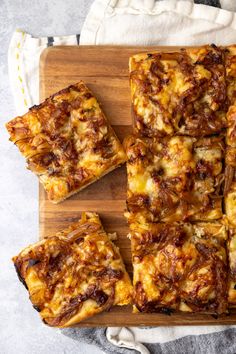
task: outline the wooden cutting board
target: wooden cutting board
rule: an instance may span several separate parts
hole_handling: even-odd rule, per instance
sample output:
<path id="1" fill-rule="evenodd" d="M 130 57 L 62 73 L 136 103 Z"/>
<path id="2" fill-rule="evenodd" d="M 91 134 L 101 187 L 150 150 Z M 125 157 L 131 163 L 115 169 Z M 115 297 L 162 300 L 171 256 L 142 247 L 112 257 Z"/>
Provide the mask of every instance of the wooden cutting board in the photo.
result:
<path id="1" fill-rule="evenodd" d="M 132 131 L 132 125 L 130 103 L 130 95 L 128 73 L 128 59 L 130 55 L 143 51 L 160 50 L 167 51 L 179 49 L 175 47 L 141 47 L 95 46 L 58 46 L 48 48 L 42 53 L 40 63 L 40 88 L 41 100 L 65 87 L 82 79 L 94 93 L 100 102 L 105 113 L 121 140 Z M 128 270 L 132 277 L 132 270 L 130 248 L 130 242 L 127 237 L 128 229 L 123 213 L 125 208 L 126 188 L 126 176 L 125 165 L 110 173 L 84 190 L 58 205 L 52 204 L 48 199 L 41 185 L 39 192 L 39 204 L 40 238 L 44 237 L 60 230 L 79 218 L 81 211 L 97 211 L 101 217 L 106 232 L 118 232 L 118 245 Z M 209 315 L 177 313 L 170 316 L 162 314 L 132 314 L 132 306 L 120 307 L 116 306 L 110 311 L 98 315 L 82 322 L 79 326 L 83 327 L 102 326 L 144 326 L 167 325 L 197 325 L 236 324 L 236 312 L 229 315 L 225 315 L 217 319 Z"/>

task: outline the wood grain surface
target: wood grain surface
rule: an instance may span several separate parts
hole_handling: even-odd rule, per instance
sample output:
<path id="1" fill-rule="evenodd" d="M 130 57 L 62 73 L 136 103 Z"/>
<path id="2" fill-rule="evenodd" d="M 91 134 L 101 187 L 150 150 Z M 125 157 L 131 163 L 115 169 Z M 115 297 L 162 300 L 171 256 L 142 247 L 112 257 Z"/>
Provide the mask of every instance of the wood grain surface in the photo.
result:
<path id="1" fill-rule="evenodd" d="M 128 57 L 134 53 L 157 50 L 164 51 L 172 51 L 180 48 L 172 47 L 131 47 L 105 46 L 58 46 L 48 48 L 42 53 L 40 63 L 40 94 L 42 100 L 61 89 L 82 79 L 93 92 L 100 102 L 107 117 L 121 140 L 132 131 L 132 122 L 130 104 L 130 95 L 128 73 Z M 44 237 L 60 230 L 79 218 L 82 211 L 95 211 L 99 213 L 106 231 L 111 232 L 117 231 L 118 237 L 117 243 L 129 272 L 132 277 L 132 270 L 130 248 L 130 242 L 127 237 L 128 229 L 123 213 L 125 208 L 126 188 L 126 175 L 125 166 L 122 166 L 67 200 L 57 205 L 50 203 L 41 185 L 39 191 L 39 208 L 40 238 Z M 103 313 L 82 322 L 78 326 L 84 327 L 101 326 L 134 326 L 177 325 L 201 325 L 236 324 L 236 310 L 230 314 L 215 318 L 210 315 L 181 313 L 175 313 L 170 316 L 162 314 L 133 314 L 131 306 L 121 307 L 116 306 L 111 311 Z"/>

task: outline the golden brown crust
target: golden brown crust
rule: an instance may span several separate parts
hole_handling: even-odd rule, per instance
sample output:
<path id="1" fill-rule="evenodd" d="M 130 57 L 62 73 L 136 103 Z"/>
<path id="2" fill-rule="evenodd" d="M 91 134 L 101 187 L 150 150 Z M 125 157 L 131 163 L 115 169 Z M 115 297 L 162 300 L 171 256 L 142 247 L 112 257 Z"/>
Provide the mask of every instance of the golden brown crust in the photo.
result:
<path id="1" fill-rule="evenodd" d="M 127 138 L 124 145 L 127 155 L 127 171 L 128 179 L 127 206 L 128 212 L 126 215 L 129 221 L 136 220 L 154 222 L 167 222 L 193 220 L 214 220 L 222 217 L 222 184 L 224 180 L 224 175 L 222 172 L 222 165 L 224 142 L 222 137 L 210 137 L 198 139 L 192 137 L 180 136 L 150 139 L 132 136 Z"/>
<path id="2" fill-rule="evenodd" d="M 134 270 L 134 301 L 137 309 L 142 312 L 159 312 L 170 313 L 175 310 L 178 311 L 197 312 L 221 314 L 227 312 L 227 260 L 225 248 L 225 242 L 227 237 L 227 233 L 224 225 L 220 223 L 206 223 L 191 224 L 187 223 L 183 224 L 130 224 L 131 233 L 132 255 Z"/>
<path id="3" fill-rule="evenodd" d="M 14 264 L 20 279 L 27 288 L 34 308 L 39 311 L 43 321 L 50 326 L 67 327 L 95 314 L 108 309 L 114 305 L 125 305 L 131 303 L 132 289 L 129 277 L 126 271 L 118 249 L 109 239 L 103 229 L 98 216 L 94 213 L 83 213 L 81 219 L 65 230 L 26 248 L 17 256 L 13 258 Z"/>
<path id="4" fill-rule="evenodd" d="M 136 132 L 141 135 L 150 137 L 180 134 L 195 136 L 200 136 L 213 134 L 221 132 L 226 126 L 225 112 L 227 112 L 226 87 L 224 61 L 224 50 L 213 45 L 192 49 L 184 49 L 180 52 L 170 53 L 155 53 L 137 54 L 130 58 L 130 72 L 131 92 L 134 122 Z"/>
<path id="5" fill-rule="evenodd" d="M 107 121 L 96 99 L 82 81 L 78 83 L 70 86 L 53 95 L 40 105 L 32 107 L 28 113 L 21 117 L 17 117 L 11 121 L 6 125 L 12 141 L 16 144 L 27 161 L 28 168 L 39 176 L 40 181 L 44 186 L 50 200 L 57 203 L 80 190 L 98 179 L 103 175 L 122 164 L 126 159 L 122 146 L 111 127 Z"/>

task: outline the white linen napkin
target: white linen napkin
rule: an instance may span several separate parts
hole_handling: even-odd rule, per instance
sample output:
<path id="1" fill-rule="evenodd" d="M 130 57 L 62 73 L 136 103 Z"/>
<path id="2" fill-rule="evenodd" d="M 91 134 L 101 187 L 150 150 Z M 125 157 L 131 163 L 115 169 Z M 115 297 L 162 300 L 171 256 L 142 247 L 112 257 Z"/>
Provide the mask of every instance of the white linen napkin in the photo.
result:
<path id="1" fill-rule="evenodd" d="M 236 13 L 225 10 L 198 4 L 194 4 L 193 0 L 177 1 L 131 0 L 95 0 L 85 21 L 80 38 L 80 44 L 92 44 L 157 45 L 197 45 L 212 43 L 224 45 L 236 43 Z M 31 105 L 39 103 L 39 57 L 42 51 L 49 45 L 72 44 L 78 44 L 78 35 L 63 37 L 53 37 L 35 38 L 25 32 L 18 30 L 13 34 L 9 48 L 8 58 L 10 83 L 14 97 L 17 114 L 24 114 Z M 134 349 L 143 354 L 147 354 L 148 350 L 140 343 L 164 343 L 184 336 L 210 333 L 225 330 L 227 326 L 198 326 L 180 327 L 130 328 L 107 328 L 107 339 L 116 346 Z M 220 5 L 231 11 L 236 11 L 236 1 L 222 0 Z"/>

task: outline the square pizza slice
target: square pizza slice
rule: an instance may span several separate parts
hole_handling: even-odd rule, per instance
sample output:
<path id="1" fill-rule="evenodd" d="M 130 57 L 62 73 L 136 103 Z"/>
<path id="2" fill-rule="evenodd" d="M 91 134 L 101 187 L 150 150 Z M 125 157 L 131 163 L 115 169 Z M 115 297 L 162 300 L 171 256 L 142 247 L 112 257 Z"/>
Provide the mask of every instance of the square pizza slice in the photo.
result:
<path id="1" fill-rule="evenodd" d="M 134 223 L 130 225 L 130 234 L 132 249 L 132 257 L 134 273 L 133 278 L 135 311 L 146 312 L 160 312 L 169 314 L 174 311 L 210 313 L 213 314 L 221 314 L 227 312 L 227 265 L 226 244 L 227 235 L 226 228 L 221 222 L 214 222 L 208 223 L 203 222 L 195 224 L 185 223 L 184 224 L 178 223 L 166 224 L 162 223 L 142 224 Z"/>
<path id="2" fill-rule="evenodd" d="M 224 194 L 224 198 L 225 210 L 229 225 L 230 228 L 236 228 L 236 46 L 230 46 L 225 49 L 225 53 L 227 92 L 227 96 L 229 103 L 229 108 L 226 116 L 227 118 L 226 143 L 227 146 L 225 154 L 225 173 Z"/>
<path id="3" fill-rule="evenodd" d="M 230 226 L 229 230 L 228 235 L 229 233 L 228 240 L 228 249 L 229 269 L 229 288 L 228 297 L 229 307 L 236 307 L 236 228 Z"/>
<path id="4" fill-rule="evenodd" d="M 225 163 L 225 173 L 224 194 L 224 198 L 225 212 L 229 223 L 232 227 L 236 227 L 236 147 L 234 147 L 228 146 L 226 150 Z"/>
<path id="5" fill-rule="evenodd" d="M 207 137 L 198 139 L 187 136 L 178 136 L 152 139 L 150 138 L 139 138 L 135 136 L 131 136 L 126 139 L 124 143 L 127 155 L 127 173 L 128 177 L 127 198 L 127 211 L 125 214 L 130 222 L 135 219 L 144 222 L 168 222 L 192 220 L 213 220 L 221 218 L 222 214 L 222 183 L 224 179 L 224 175 L 222 172 L 222 163 L 224 143 L 222 137 Z"/>
<path id="6" fill-rule="evenodd" d="M 225 63 L 226 77 L 227 93 L 227 97 L 229 105 L 234 105 L 236 102 L 236 45 L 232 45 L 225 48 Z"/>
<path id="7" fill-rule="evenodd" d="M 68 327 L 96 314 L 109 309 L 114 305 L 126 305 L 130 303 L 132 295 L 132 287 L 118 248 L 112 242 L 104 230 L 97 214 L 93 213 L 83 213 L 81 219 L 63 231 L 27 247 L 17 256 L 12 259 L 20 279 L 28 290 L 33 307 L 39 312 L 43 321 L 50 326 L 63 327 Z"/>
<path id="8" fill-rule="evenodd" d="M 230 46 L 225 49 L 226 62 L 226 73 L 227 93 L 227 97 L 229 105 L 229 108 L 226 116 L 227 118 L 227 126 L 226 141 L 228 146 L 232 147 L 236 147 L 236 46 Z"/>
<path id="9" fill-rule="evenodd" d="M 125 162 L 126 157 L 121 144 L 112 128 L 103 113 L 96 99 L 91 92 L 81 80 L 76 84 L 68 87 L 50 97 L 38 106 L 34 106 L 24 115 L 11 120 L 6 126 L 10 136 L 10 140 L 16 144 L 20 151 L 26 159 L 29 169 L 39 176 L 39 180 L 43 185 L 51 201 L 57 203 L 77 192 Z"/>
<path id="10" fill-rule="evenodd" d="M 225 128 L 226 124 L 225 114 L 227 110 L 226 89 L 224 61 L 224 51 L 214 45 L 191 49 L 184 49 L 179 52 L 164 53 L 160 52 L 137 54 L 131 57 L 129 62 L 132 105 L 135 129 L 138 134 L 148 137 L 181 134 L 195 136 L 202 136 L 209 135 L 221 132 Z"/>

